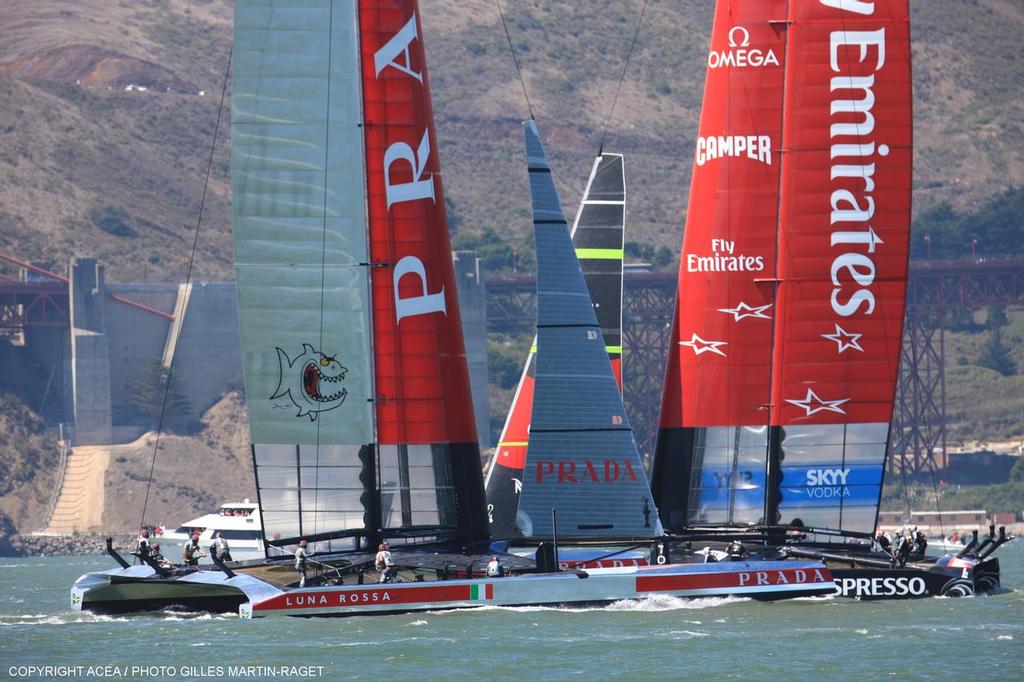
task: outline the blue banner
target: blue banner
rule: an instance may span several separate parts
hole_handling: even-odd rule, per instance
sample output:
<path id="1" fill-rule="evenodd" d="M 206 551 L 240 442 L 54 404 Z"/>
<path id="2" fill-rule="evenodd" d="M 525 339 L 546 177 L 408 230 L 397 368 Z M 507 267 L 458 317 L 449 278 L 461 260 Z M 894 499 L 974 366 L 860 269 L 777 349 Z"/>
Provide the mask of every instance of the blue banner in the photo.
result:
<path id="1" fill-rule="evenodd" d="M 719 516 L 732 510 L 734 515 L 733 521 L 747 520 L 734 517 L 745 517 L 750 515 L 740 513 L 743 509 L 755 511 L 754 520 L 762 515 L 764 504 L 765 473 L 762 467 L 752 470 L 725 468 L 703 468 L 700 477 L 700 488 L 696 492 L 696 506 L 703 516 Z"/>
<path id="2" fill-rule="evenodd" d="M 873 506 L 877 504 L 883 475 L 882 465 L 815 466 L 782 467 L 782 484 L 780 488 L 780 509 L 812 507 Z"/>

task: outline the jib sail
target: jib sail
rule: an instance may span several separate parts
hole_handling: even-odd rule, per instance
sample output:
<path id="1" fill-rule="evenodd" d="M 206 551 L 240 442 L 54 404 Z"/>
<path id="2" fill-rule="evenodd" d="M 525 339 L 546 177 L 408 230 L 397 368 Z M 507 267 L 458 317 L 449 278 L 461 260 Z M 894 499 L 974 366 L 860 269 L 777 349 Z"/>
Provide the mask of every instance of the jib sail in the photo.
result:
<path id="1" fill-rule="evenodd" d="M 517 519 L 521 535 L 531 538 L 558 537 L 651 537 L 661 532 L 644 471 L 590 295 L 551 176 L 551 171 L 534 121 L 524 124 L 537 253 L 537 345 L 534 393 L 522 492 L 519 501 Z M 552 510 L 557 509 L 557 530 L 552 522 Z"/>
<path id="2" fill-rule="evenodd" d="M 601 153 L 595 159 L 572 229 L 572 242 L 594 304 L 595 310 L 616 379 L 621 389 L 622 378 L 621 371 L 622 346 L 621 336 L 622 283 L 625 196 L 623 156 L 618 154 Z M 528 356 L 486 478 L 486 490 L 492 537 L 508 537 L 514 531 L 516 510 L 523 478 L 534 392 L 536 338 Z"/>
<path id="3" fill-rule="evenodd" d="M 346 549 L 371 544 L 379 535 L 474 539 L 486 536 L 481 477 L 444 211 L 418 10 L 414 0 L 296 0 L 283 5 L 267 0 L 241 0 L 235 11 L 232 127 L 233 216 L 245 380 L 264 532 L 271 543 L 285 544 L 309 536 L 318 551 Z"/>

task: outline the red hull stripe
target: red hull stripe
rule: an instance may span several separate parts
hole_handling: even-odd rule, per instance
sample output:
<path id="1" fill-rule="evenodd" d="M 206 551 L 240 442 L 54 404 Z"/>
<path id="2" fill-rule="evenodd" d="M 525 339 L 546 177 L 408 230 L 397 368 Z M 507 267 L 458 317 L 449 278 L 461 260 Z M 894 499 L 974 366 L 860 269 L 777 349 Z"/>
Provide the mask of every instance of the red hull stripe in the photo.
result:
<path id="1" fill-rule="evenodd" d="M 833 584 L 817 569 L 785 569 L 784 570 L 744 571 L 711 574 L 638 576 L 636 580 L 636 592 L 664 592 L 751 587 L 780 586 L 798 584 Z"/>
<path id="2" fill-rule="evenodd" d="M 294 592 L 283 594 L 253 605 L 253 610 L 260 611 L 305 609 L 347 606 L 355 607 L 364 606 L 406 605 L 480 600 L 479 585 L 430 585 L 432 586 L 389 587 L 343 590 L 328 590 L 304 593 Z M 484 590 L 484 599 L 488 600 L 493 599 L 493 584 L 487 583 Z M 476 586 L 477 595 L 473 595 Z"/>
<path id="3" fill-rule="evenodd" d="M 438 150 L 423 48 L 422 26 L 416 0 L 359 0 L 359 12 L 370 247 L 372 286 L 378 441 L 382 443 L 468 443 L 477 441 L 444 202 Z"/>

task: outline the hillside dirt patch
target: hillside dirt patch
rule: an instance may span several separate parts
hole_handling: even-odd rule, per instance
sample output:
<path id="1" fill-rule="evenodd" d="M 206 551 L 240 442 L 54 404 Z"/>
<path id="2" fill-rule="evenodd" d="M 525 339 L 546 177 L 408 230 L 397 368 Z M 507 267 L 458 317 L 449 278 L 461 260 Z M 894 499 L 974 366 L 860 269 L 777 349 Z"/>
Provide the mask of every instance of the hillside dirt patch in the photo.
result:
<path id="1" fill-rule="evenodd" d="M 192 436 L 165 434 L 161 436 L 153 470 L 153 480 L 146 509 L 145 523 L 173 528 L 190 519 L 215 509 L 223 502 L 256 498 L 247 420 L 241 395 L 234 392 L 223 397 L 202 418 L 203 430 Z M 105 532 L 130 532 L 139 528 L 156 441 L 156 433 L 148 433 L 129 445 L 119 446 L 113 455 L 107 471 L 103 525 Z"/>

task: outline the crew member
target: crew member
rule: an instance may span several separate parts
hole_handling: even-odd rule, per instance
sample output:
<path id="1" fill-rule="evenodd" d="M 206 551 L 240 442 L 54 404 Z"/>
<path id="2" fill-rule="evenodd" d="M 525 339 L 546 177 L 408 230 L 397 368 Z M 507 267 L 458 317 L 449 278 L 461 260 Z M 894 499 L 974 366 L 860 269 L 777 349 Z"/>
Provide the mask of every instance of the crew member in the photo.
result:
<path id="1" fill-rule="evenodd" d="M 233 561 L 230 552 L 230 548 L 226 539 L 222 537 L 222 533 L 218 530 L 215 535 L 215 540 L 212 548 L 214 556 L 221 562 L 228 562 Z"/>
<path id="2" fill-rule="evenodd" d="M 137 541 L 136 554 L 140 560 L 144 562 L 151 552 L 149 537 L 150 535 L 148 529 L 142 528 L 140 532 L 140 536 Z"/>
<path id="3" fill-rule="evenodd" d="M 491 559 L 487 566 L 486 573 L 487 577 L 492 578 L 505 576 L 505 569 L 503 565 L 499 560 L 499 559 L 495 554 Z"/>
<path id="4" fill-rule="evenodd" d="M 726 552 L 731 560 L 741 560 L 745 558 L 748 553 L 744 545 L 738 540 L 733 540 L 727 547 Z"/>
<path id="5" fill-rule="evenodd" d="M 380 572 L 379 583 L 385 583 L 392 582 L 397 576 L 397 572 L 390 552 L 389 547 L 386 543 L 379 544 L 379 550 L 375 558 L 375 567 Z"/>
<path id="6" fill-rule="evenodd" d="M 299 588 L 305 587 L 306 577 L 307 555 L 306 545 L 307 547 L 307 541 L 301 538 L 298 548 L 295 553 L 295 568 L 299 576 Z"/>
<path id="7" fill-rule="evenodd" d="M 184 545 L 182 552 L 183 563 L 187 566 L 198 566 L 198 561 L 200 557 L 206 557 L 207 555 L 199 545 L 200 533 L 194 531 L 190 538 Z"/>
<path id="8" fill-rule="evenodd" d="M 909 537 L 904 533 L 900 533 L 897 537 L 895 543 L 895 548 L 894 557 L 900 568 L 904 568 L 911 552 L 911 542 Z"/>
<path id="9" fill-rule="evenodd" d="M 160 551 L 160 545 L 154 542 L 151 546 L 150 555 L 151 560 L 153 561 L 162 568 L 172 568 L 170 562 L 164 558 Z"/>
<path id="10" fill-rule="evenodd" d="M 891 556 L 892 544 L 892 539 L 888 532 L 880 529 L 876 532 L 875 541 L 880 549 L 882 551 Z"/>
<path id="11" fill-rule="evenodd" d="M 925 554 L 928 545 L 927 536 L 915 526 L 912 532 L 915 548 L 915 555 L 923 558 Z"/>

